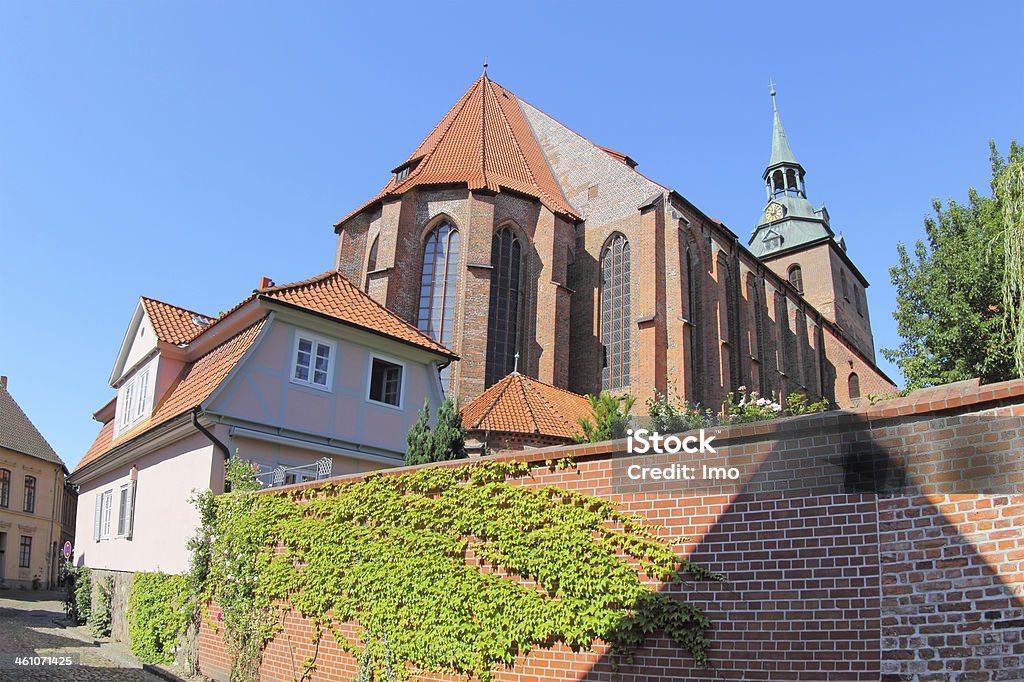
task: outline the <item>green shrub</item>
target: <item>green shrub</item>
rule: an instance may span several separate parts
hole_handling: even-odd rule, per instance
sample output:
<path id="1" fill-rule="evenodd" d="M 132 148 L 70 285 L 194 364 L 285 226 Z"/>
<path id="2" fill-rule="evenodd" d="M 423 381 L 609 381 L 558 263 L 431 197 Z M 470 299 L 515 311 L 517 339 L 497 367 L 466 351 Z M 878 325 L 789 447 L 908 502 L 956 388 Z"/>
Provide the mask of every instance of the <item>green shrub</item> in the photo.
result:
<path id="1" fill-rule="evenodd" d="M 656 391 L 655 396 L 646 401 L 648 416 L 651 421 L 651 431 L 666 434 L 682 433 L 687 431 L 721 425 L 722 421 L 721 417 L 708 409 L 701 410 L 699 405 L 691 406 L 685 399 L 677 404 L 661 393 Z"/>
<path id="2" fill-rule="evenodd" d="M 590 395 L 586 396 L 594 413 L 594 419 L 580 418 L 578 422 L 584 435 L 576 438 L 577 442 L 595 443 L 625 438 L 627 430 L 631 422 L 630 413 L 636 398 L 628 395 L 616 396 L 606 391 L 597 396 Z"/>
<path id="3" fill-rule="evenodd" d="M 64 610 L 68 619 L 78 625 L 82 625 L 89 621 L 91 613 L 91 575 L 88 567 L 75 567 L 71 561 L 66 561 L 62 566 L 62 578 L 66 590 Z"/>
<path id="4" fill-rule="evenodd" d="M 112 618 L 111 607 L 114 589 L 113 578 L 108 576 L 96 582 L 96 599 L 93 603 L 89 621 L 92 627 L 93 634 L 98 637 L 107 637 L 111 634 Z"/>
<path id="5" fill-rule="evenodd" d="M 190 593 L 188 577 L 158 573 L 136 573 L 129 601 L 129 633 L 132 652 L 145 663 L 172 663 L 181 637 L 184 633 L 194 612 L 194 603 Z"/>

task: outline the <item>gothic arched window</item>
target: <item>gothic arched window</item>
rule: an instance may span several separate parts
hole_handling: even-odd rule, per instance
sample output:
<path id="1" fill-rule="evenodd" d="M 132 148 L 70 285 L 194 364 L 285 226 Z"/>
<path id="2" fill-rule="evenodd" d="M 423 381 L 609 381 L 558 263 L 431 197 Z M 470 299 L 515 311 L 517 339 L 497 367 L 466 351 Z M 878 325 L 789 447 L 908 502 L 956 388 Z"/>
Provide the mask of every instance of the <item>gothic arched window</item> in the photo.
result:
<path id="1" fill-rule="evenodd" d="M 686 370 L 690 377 L 691 394 L 686 397 L 690 403 L 695 405 L 701 403 L 702 399 L 703 369 L 703 312 L 701 304 L 700 279 L 700 265 L 695 245 L 687 241 L 684 252 L 686 284 L 686 315 L 689 323 L 688 327 L 689 339 L 689 352 Z"/>
<path id="2" fill-rule="evenodd" d="M 418 315 L 418 328 L 446 346 L 451 346 L 453 339 L 460 238 L 458 230 L 446 222 L 436 225 L 425 240 Z M 447 389 L 450 372 L 449 366 L 442 371 L 442 385 Z"/>
<path id="3" fill-rule="evenodd" d="M 860 387 L 858 375 L 854 372 L 849 375 L 848 382 L 848 393 L 851 400 L 855 400 L 860 398 Z"/>
<path id="4" fill-rule="evenodd" d="M 842 294 L 845 300 L 849 301 L 848 289 L 847 278 L 845 270 L 841 270 L 841 286 Z"/>
<path id="5" fill-rule="evenodd" d="M 630 352 L 631 348 L 630 327 L 630 245 L 623 235 L 615 234 L 607 243 L 602 253 L 601 262 L 602 284 L 600 326 L 600 335 L 604 350 L 604 365 L 602 369 L 602 390 L 620 389 L 630 384 Z"/>
<path id="6" fill-rule="evenodd" d="M 795 287 L 800 294 L 804 293 L 802 277 L 802 270 L 799 264 L 795 264 L 788 269 L 788 276 L 789 282 Z"/>
<path id="7" fill-rule="evenodd" d="M 488 388 L 515 369 L 515 355 L 518 350 L 519 327 L 518 323 L 522 292 L 522 246 L 510 228 L 504 227 L 492 236 L 492 241 L 490 290 L 485 383 Z"/>
<path id="8" fill-rule="evenodd" d="M 377 260 L 379 236 L 375 237 L 369 250 L 366 269 L 364 285 L 364 291 L 368 291 L 369 283 L 369 273 L 373 272 L 377 267 Z"/>

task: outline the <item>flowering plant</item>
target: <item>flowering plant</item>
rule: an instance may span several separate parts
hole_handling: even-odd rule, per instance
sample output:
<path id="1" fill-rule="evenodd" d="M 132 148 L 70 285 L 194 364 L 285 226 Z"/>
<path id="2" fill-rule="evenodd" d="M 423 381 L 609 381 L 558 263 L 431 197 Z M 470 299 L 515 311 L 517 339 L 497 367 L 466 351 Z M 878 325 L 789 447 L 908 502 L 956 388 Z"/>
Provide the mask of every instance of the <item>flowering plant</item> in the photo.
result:
<path id="1" fill-rule="evenodd" d="M 728 401 L 725 406 L 728 423 L 744 423 L 772 419 L 780 415 L 783 409 L 781 404 L 771 399 L 759 396 L 758 392 L 754 391 L 749 392 L 745 386 L 739 386 L 735 395 L 732 391 L 728 395 Z"/>

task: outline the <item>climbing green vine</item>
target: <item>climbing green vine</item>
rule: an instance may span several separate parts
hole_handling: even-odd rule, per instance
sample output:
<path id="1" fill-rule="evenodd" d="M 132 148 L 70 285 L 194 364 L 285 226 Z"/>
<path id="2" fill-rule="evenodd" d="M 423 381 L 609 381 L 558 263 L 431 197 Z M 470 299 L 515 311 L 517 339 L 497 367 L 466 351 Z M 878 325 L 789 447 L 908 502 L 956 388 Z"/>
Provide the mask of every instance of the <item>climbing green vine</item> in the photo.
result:
<path id="1" fill-rule="evenodd" d="M 669 583 L 679 581 L 684 573 L 707 581 L 721 578 L 675 555 L 672 545 L 653 528 L 602 499 L 554 487 L 529 488 L 510 480 L 530 474 L 526 463 L 488 461 L 457 468 L 431 467 L 400 475 L 370 474 L 361 480 L 273 494 L 233 493 L 215 497 L 204 593 L 218 604 L 233 661 L 232 678 L 251 679 L 259 667 L 262 650 L 278 630 L 278 618 L 289 606 L 315 621 L 319 638 L 328 634 L 382 678 L 393 669 L 401 678 L 420 670 L 457 672 L 489 680 L 495 667 L 512 664 L 517 655 L 558 642 L 586 650 L 598 639 L 610 644 L 614 657 L 627 656 L 651 631 L 664 631 L 702 663 L 707 663 L 709 621 L 699 609 L 645 585 L 645 577 Z M 364 635 L 353 641 L 338 625 L 356 622 Z M 297 675 L 308 676 L 317 664 L 311 659 Z"/>
<path id="2" fill-rule="evenodd" d="M 135 573 L 128 606 L 129 624 L 129 637 L 132 652 L 143 662 L 171 664 L 178 648 L 180 639 L 191 621 L 195 606 L 186 576 L 139 572 Z"/>

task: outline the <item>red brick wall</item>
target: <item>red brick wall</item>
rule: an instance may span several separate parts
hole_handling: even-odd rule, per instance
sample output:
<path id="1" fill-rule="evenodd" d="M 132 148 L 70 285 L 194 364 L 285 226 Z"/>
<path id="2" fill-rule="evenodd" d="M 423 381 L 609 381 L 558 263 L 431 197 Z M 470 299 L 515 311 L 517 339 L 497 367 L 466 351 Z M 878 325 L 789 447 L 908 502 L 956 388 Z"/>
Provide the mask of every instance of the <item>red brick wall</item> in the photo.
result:
<path id="1" fill-rule="evenodd" d="M 727 583 L 693 581 L 679 595 L 703 608 L 713 621 L 711 671 L 696 667 L 686 653 L 656 632 L 630 664 L 615 668 L 602 647 L 576 654 L 559 645 L 518 659 L 513 669 L 496 671 L 496 680 L 527 682 L 538 680 L 644 681 L 677 680 L 945 680 L 1018 679 L 1024 660 L 1024 491 L 1024 380 L 982 387 L 966 381 L 857 410 L 736 426 L 720 430 L 716 437 L 717 454 L 701 455 L 703 463 L 738 467 L 743 477 L 736 486 L 686 487 L 674 482 L 634 482 L 622 477 L 629 464 L 680 461 L 679 456 L 626 456 L 623 441 L 498 455 L 502 459 L 526 459 L 536 465 L 522 486 L 556 485 L 609 499 L 663 527 L 665 538 L 689 537 L 677 551 L 726 576 Z M 291 680 L 293 667 L 313 654 L 310 624 L 293 613 L 265 653 L 261 680 Z M 222 680 L 228 668 L 214 606 L 200 630 L 199 660 L 205 674 Z M 356 666 L 327 635 L 320 644 L 316 680 L 349 680 Z M 545 468 L 543 460 L 567 455 L 577 458 L 577 469 L 561 470 Z M 863 478 L 863 462 L 874 462 L 878 477 Z M 420 679 L 454 679 L 433 674 Z M 460 461 L 433 466 L 464 466 Z"/>

